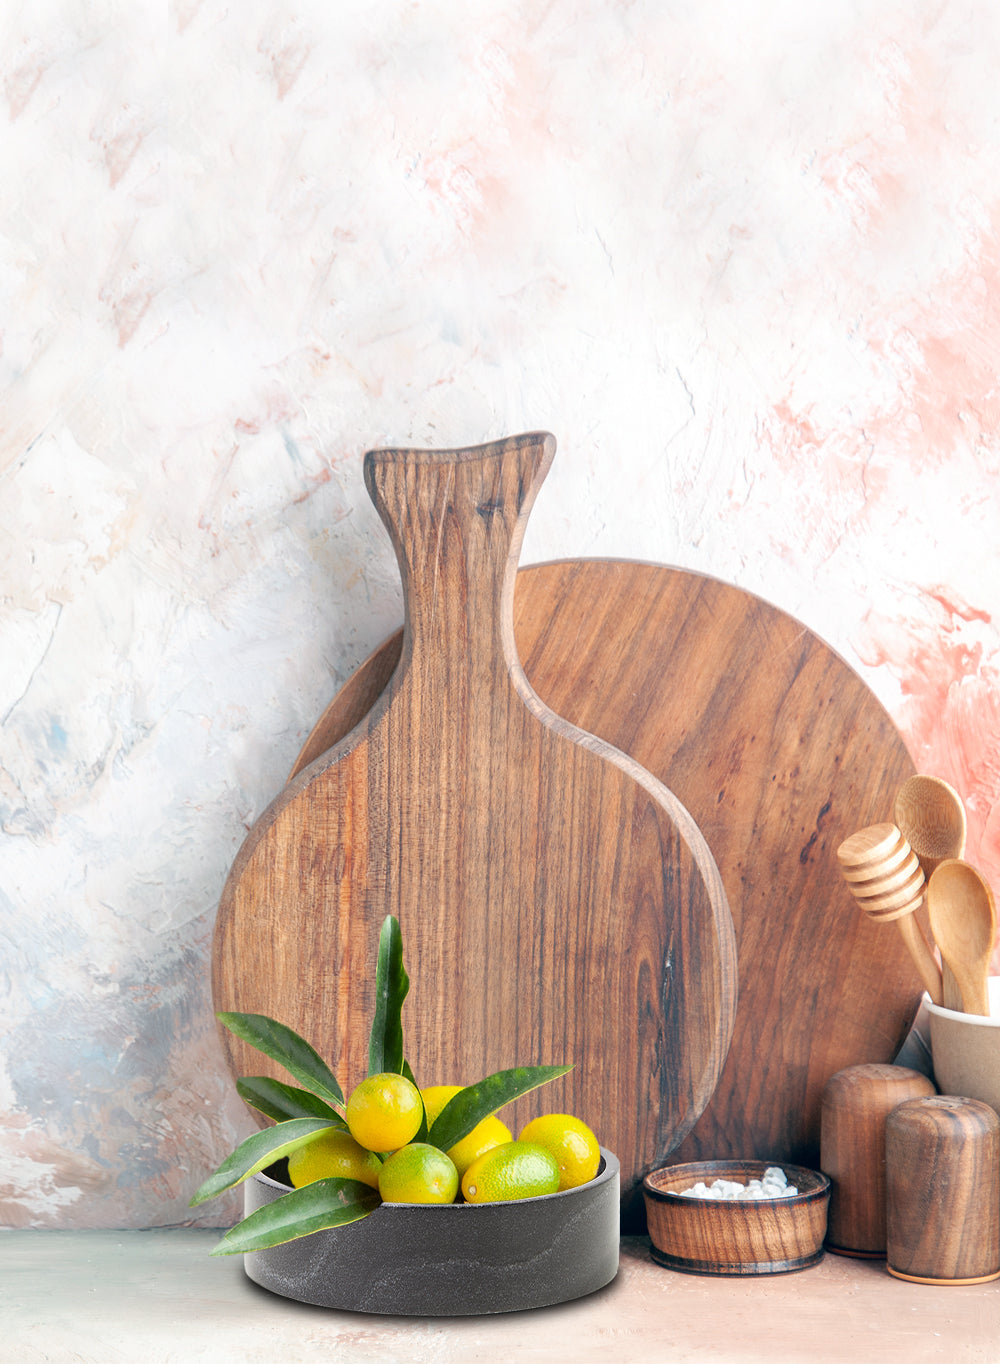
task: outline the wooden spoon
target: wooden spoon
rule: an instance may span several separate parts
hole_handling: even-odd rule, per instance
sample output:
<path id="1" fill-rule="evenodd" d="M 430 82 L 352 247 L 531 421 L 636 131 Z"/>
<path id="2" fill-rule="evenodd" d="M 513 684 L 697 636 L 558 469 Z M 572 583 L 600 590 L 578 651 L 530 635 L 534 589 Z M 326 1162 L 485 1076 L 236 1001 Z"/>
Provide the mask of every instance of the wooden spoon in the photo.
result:
<path id="1" fill-rule="evenodd" d="M 956 791 L 943 779 L 918 773 L 905 781 L 899 789 L 894 804 L 894 821 L 916 855 L 927 879 L 942 861 L 963 858 L 966 839 L 966 818 L 962 800 Z"/>
<path id="2" fill-rule="evenodd" d="M 925 877 L 917 858 L 896 825 L 885 823 L 866 827 L 847 838 L 837 849 L 837 858 L 843 875 L 858 904 L 872 920 L 879 922 L 895 920 L 931 1000 L 938 1005 L 942 1002 L 942 981 L 941 972 L 914 914 L 922 902 L 925 886 Z"/>
<path id="3" fill-rule="evenodd" d="M 938 865 L 945 860 L 962 858 L 965 850 L 967 827 L 963 803 L 957 792 L 943 779 L 923 774 L 915 774 L 902 784 L 897 793 L 894 805 L 895 822 L 915 853 L 925 876 L 928 880 Z M 945 961 L 942 967 L 944 1007 L 962 1011 L 961 993 Z"/>
<path id="4" fill-rule="evenodd" d="M 987 984 L 990 960 L 997 929 L 996 906 L 990 886 L 974 867 L 958 858 L 940 862 L 928 881 L 926 896 L 931 927 L 945 965 L 950 969 L 961 998 L 961 1011 L 987 1017 L 990 1013 Z"/>

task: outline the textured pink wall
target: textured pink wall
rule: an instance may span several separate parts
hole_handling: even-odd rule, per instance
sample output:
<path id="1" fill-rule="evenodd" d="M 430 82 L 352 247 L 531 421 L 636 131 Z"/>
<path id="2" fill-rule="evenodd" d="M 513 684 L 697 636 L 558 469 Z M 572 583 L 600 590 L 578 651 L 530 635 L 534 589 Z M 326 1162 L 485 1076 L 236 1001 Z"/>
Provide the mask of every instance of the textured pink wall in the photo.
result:
<path id="1" fill-rule="evenodd" d="M 999 13 L 992 3 L 664 4 L 656 0 L 374 0 L 362 6 L 258 0 L 87 5 L 54 0 L 0 16 L 0 430 L 0 1038 L 0 1225 L 141 1226 L 189 1221 L 188 1194 L 249 1125 L 223 1074 L 206 985 L 211 926 L 223 879 L 246 829 L 278 786 L 330 694 L 400 618 L 396 567 L 360 479 L 360 452 L 379 443 L 458 445 L 539 426 L 556 433 L 561 450 L 534 512 L 522 559 L 618 554 L 689 567 L 740 584 L 795 614 L 855 665 L 892 713 L 921 768 L 949 778 L 969 805 L 969 856 L 1000 881 L 1000 479 L 1000 280 Z M 199 1220 L 226 1220 L 235 1207 L 199 1209 Z"/>

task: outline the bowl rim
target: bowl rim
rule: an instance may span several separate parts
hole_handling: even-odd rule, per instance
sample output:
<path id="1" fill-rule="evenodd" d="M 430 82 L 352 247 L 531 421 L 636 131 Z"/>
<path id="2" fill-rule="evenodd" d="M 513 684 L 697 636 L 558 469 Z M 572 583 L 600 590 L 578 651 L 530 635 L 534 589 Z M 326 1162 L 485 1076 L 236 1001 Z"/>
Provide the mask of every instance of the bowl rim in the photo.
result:
<path id="1" fill-rule="evenodd" d="M 643 1195 L 657 1202 L 692 1208 L 709 1206 L 713 1208 L 726 1207 L 749 1209 L 761 1203 L 799 1208 L 807 1204 L 828 1197 L 832 1182 L 822 1171 L 788 1162 L 750 1158 L 742 1160 L 736 1158 L 727 1160 L 688 1162 L 657 1167 L 647 1173 L 643 1180 Z M 744 1173 L 759 1168 L 761 1173 L 773 1166 L 781 1166 L 790 1182 L 801 1185 L 803 1175 L 813 1186 L 794 1195 L 758 1200 L 695 1199 L 677 1190 L 670 1190 L 659 1187 L 653 1182 L 656 1177 L 668 1177 L 672 1183 L 682 1179 L 704 1179 L 711 1173 L 715 1178 Z"/>
<path id="2" fill-rule="evenodd" d="M 601 1186 L 619 1177 L 620 1165 L 618 1158 L 609 1150 L 601 1146 L 601 1161 L 597 1173 L 590 1181 L 572 1188 L 515 1200 L 498 1200 L 475 1203 L 458 1202 L 446 1203 L 380 1202 L 373 1211 L 393 1215 L 394 1210 L 424 1210 L 435 1214 L 438 1210 L 495 1208 L 508 1206 L 521 1208 L 551 1200 L 564 1199 Z M 286 1194 L 293 1187 L 274 1179 L 262 1170 L 249 1177 L 262 1183 L 267 1187 L 279 1190 Z"/>
<path id="3" fill-rule="evenodd" d="M 932 1001 L 925 990 L 921 999 L 930 1016 L 948 1020 L 955 1020 L 968 1025 L 992 1028 L 1000 1028 L 1000 982 L 1000 976 L 989 976 L 987 982 L 991 1014 L 987 1017 L 949 1009 Z"/>

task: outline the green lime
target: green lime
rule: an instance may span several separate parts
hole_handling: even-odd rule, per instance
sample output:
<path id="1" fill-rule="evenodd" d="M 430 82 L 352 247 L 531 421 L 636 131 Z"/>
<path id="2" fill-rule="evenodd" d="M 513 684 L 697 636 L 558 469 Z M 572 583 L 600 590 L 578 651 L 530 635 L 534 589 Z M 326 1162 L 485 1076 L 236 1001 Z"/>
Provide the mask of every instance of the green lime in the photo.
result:
<path id="1" fill-rule="evenodd" d="M 455 1165 L 445 1153 L 426 1143 L 411 1143 L 393 1152 L 382 1165 L 378 1185 L 383 1202 L 398 1203 L 453 1203 L 458 1190 L 459 1177 Z"/>
<path id="2" fill-rule="evenodd" d="M 462 1192 L 467 1202 L 473 1203 L 514 1200 L 552 1193 L 558 1191 L 560 1174 L 558 1160 L 542 1146 L 524 1141 L 512 1141 L 486 1151 L 470 1165 L 462 1179 Z"/>
<path id="3" fill-rule="evenodd" d="M 378 1189 L 381 1162 L 375 1154 L 359 1145 L 349 1133 L 331 1128 L 329 1132 L 291 1153 L 288 1158 L 289 1181 L 297 1188 L 320 1179 L 334 1177 L 358 1180 Z"/>

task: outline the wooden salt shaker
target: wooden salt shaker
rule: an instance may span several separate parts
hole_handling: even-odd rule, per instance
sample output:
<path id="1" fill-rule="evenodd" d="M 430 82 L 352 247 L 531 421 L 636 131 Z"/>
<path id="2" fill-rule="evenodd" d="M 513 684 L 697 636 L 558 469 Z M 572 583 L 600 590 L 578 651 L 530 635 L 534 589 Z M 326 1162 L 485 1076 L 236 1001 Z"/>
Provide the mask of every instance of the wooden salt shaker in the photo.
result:
<path id="1" fill-rule="evenodd" d="M 887 1117 L 896 1106 L 908 1100 L 936 1094 L 932 1081 L 915 1070 L 889 1064 L 863 1064 L 845 1068 L 831 1077 L 824 1088 L 821 1112 L 821 1169 L 831 1180 L 826 1248 L 836 1253 L 863 1258 L 882 1258 L 886 1253 L 885 1129 Z"/>
<path id="2" fill-rule="evenodd" d="M 992 1108 L 977 1100 L 947 1095 L 907 1100 L 893 1110 L 886 1122 L 887 1196 L 887 1269 L 898 1278 L 920 1283 L 957 1285 L 983 1283 L 1000 1277 L 1000 1118 Z"/>

